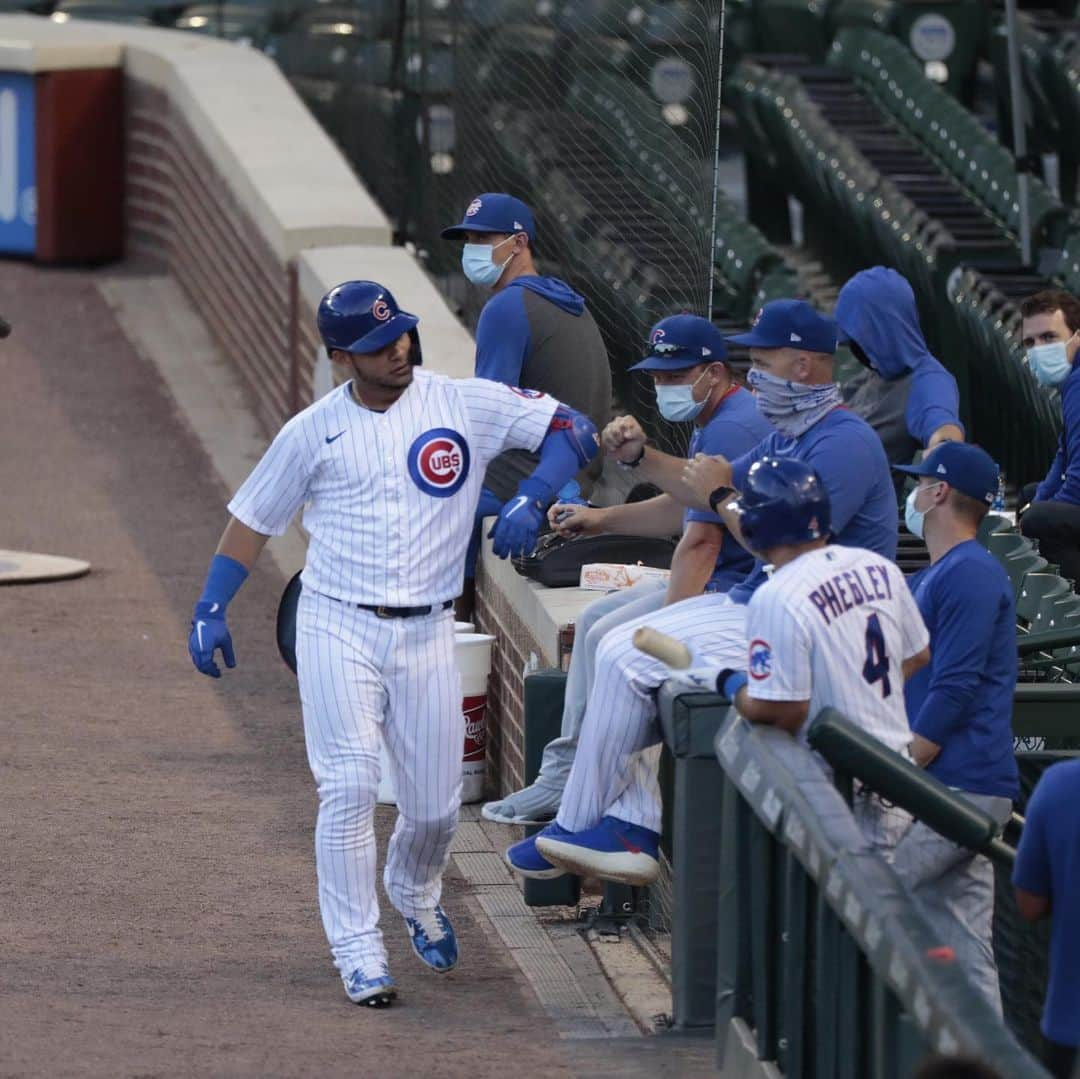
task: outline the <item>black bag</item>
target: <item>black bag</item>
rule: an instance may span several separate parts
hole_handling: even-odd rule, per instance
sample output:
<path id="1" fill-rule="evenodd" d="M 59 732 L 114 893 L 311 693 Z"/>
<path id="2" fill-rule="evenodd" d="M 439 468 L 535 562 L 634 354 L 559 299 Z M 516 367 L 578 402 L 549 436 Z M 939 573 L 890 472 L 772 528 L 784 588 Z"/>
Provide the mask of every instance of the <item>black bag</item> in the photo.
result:
<path id="1" fill-rule="evenodd" d="M 668 569 L 677 543 L 672 539 L 615 534 L 564 539 L 553 532 L 541 536 L 533 555 L 514 559 L 514 566 L 518 573 L 551 588 L 579 586 L 581 566 L 592 563 L 641 564 L 645 566 Z"/>

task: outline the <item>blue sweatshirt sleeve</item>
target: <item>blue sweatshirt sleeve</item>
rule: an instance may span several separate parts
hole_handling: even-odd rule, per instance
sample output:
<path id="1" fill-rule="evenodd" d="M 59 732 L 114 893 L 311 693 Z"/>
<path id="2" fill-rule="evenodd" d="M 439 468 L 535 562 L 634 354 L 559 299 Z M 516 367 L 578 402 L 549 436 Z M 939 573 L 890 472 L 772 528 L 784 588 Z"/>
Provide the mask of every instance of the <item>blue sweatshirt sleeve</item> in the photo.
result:
<path id="1" fill-rule="evenodd" d="M 908 431 L 919 444 L 925 447 L 933 433 L 945 424 L 955 425 L 964 430 L 959 418 L 959 396 L 955 378 L 941 365 L 929 357 L 914 370 L 905 415 Z"/>
<path id="2" fill-rule="evenodd" d="M 477 326 L 476 337 L 476 377 L 515 386 L 519 385 L 524 362 L 530 348 L 530 333 L 522 288 L 513 287 L 495 295 L 484 307 Z"/>
<path id="3" fill-rule="evenodd" d="M 1052 777 L 1052 767 L 1044 775 L 1032 794 L 1025 811 L 1025 821 L 1012 874 L 1012 883 L 1017 887 L 1036 896 L 1050 897 L 1052 889 L 1052 876 L 1046 832 L 1046 817 L 1047 801 L 1051 791 L 1051 784 L 1046 781 Z"/>
<path id="4" fill-rule="evenodd" d="M 1061 486 L 1063 480 L 1064 464 L 1064 442 L 1063 437 L 1059 441 L 1056 454 L 1045 477 L 1036 490 L 1033 501 L 1037 502 L 1053 500 Z"/>
<path id="5" fill-rule="evenodd" d="M 1062 393 L 1062 413 L 1063 425 L 1062 444 L 1064 452 L 1062 481 L 1051 500 L 1075 504 L 1080 504 L 1080 380 L 1074 375 L 1068 379 Z"/>
<path id="6" fill-rule="evenodd" d="M 977 691 L 993 641 L 993 628 L 997 622 L 1000 589 L 986 577 L 986 569 L 974 561 L 958 561 L 950 575 L 938 575 L 932 584 L 932 620 L 934 628 L 931 640 L 932 669 L 928 689 L 918 713 L 911 721 L 912 730 L 940 746 L 965 723 L 968 706 Z"/>

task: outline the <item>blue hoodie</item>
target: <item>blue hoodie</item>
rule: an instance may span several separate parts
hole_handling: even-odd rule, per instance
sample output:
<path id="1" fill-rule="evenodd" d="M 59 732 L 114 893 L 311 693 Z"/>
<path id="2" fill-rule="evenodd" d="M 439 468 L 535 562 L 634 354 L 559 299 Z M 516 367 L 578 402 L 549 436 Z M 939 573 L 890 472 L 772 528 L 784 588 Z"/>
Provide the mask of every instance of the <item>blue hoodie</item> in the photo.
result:
<path id="1" fill-rule="evenodd" d="M 890 383 L 910 376 L 905 418 L 908 432 L 923 449 L 932 434 L 945 424 L 952 424 L 964 430 L 959 418 L 959 396 L 955 379 L 929 352 L 921 330 L 913 291 L 905 278 L 892 269 L 877 266 L 854 275 L 840 291 L 834 314 L 844 335 L 858 344 L 866 354 L 875 372 Z"/>
<path id="2" fill-rule="evenodd" d="M 491 297 L 483 308 L 476 331 L 476 376 L 519 387 L 524 361 L 535 346 L 526 306 L 526 291 L 535 294 L 570 315 L 580 317 L 585 311 L 585 299 L 559 278 L 529 275 L 517 278 Z"/>

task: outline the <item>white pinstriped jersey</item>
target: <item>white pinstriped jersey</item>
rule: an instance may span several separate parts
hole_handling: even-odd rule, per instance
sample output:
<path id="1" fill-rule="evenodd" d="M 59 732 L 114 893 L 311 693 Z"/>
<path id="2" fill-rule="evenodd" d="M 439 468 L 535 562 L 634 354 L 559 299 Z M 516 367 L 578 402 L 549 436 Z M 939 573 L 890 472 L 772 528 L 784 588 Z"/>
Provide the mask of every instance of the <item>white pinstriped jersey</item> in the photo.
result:
<path id="1" fill-rule="evenodd" d="M 302 578 L 304 587 L 345 602 L 401 607 L 440 603 L 458 596 L 461 589 L 465 556 L 486 464 L 499 453 L 514 448 L 536 451 L 544 437 L 558 402 L 548 396 L 481 379 L 455 379 L 417 369 L 411 387 L 384 413 L 361 407 L 351 395 L 351 382 L 342 385 L 288 421 L 228 506 L 229 512 L 257 533 L 282 535 L 300 507 L 306 503 L 303 521 L 311 539 Z"/>
<path id="2" fill-rule="evenodd" d="M 807 553 L 777 569 L 750 599 L 747 612 L 749 696 L 759 699 L 791 701 L 810 700 L 809 719 L 827 705 L 835 708 L 897 752 L 912 740 L 905 708 L 902 663 L 928 645 L 928 632 L 902 573 L 894 563 L 870 550 L 834 545 Z"/>

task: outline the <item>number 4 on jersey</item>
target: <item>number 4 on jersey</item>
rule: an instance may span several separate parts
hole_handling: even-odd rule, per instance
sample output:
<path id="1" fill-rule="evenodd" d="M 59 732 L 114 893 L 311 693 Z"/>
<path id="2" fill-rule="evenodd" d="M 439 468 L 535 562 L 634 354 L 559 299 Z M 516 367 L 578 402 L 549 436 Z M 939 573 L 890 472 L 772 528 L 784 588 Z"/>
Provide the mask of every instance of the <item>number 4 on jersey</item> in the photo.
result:
<path id="1" fill-rule="evenodd" d="M 886 653 L 884 634 L 877 613 L 868 615 L 866 631 L 866 658 L 862 672 L 865 680 L 869 683 L 882 682 L 882 697 L 887 698 L 891 693 L 891 686 L 889 676 L 890 662 Z"/>

